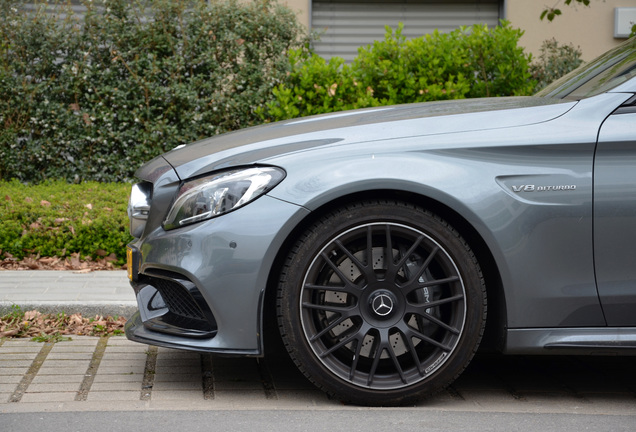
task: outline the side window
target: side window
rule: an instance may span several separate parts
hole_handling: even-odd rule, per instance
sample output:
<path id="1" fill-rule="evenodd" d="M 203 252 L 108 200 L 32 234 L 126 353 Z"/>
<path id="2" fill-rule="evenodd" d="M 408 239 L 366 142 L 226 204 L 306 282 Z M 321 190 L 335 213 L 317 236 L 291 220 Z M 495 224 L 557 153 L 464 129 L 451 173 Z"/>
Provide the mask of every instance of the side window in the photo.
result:
<path id="1" fill-rule="evenodd" d="M 636 38 L 633 38 L 595 60 L 579 68 L 551 84 L 539 92 L 537 96 L 551 97 L 570 100 L 578 100 L 609 91 L 636 76 Z"/>

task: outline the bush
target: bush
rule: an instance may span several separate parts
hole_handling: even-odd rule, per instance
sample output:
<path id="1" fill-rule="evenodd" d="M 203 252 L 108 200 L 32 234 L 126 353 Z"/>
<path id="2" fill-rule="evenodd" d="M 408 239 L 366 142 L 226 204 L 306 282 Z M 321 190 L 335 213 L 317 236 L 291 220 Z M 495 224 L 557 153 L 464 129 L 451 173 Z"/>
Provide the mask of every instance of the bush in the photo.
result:
<path id="1" fill-rule="evenodd" d="M 30 255 L 65 257 L 77 252 L 82 257 L 96 258 L 114 254 L 119 264 L 125 263 L 125 246 L 132 238 L 128 231 L 128 221 L 126 212 L 130 184 L 105 183 L 94 182 L 71 185 L 63 181 L 45 182 L 36 186 L 27 186 L 14 180 L 9 182 L 0 182 L 0 218 L 3 222 L 0 226 L 0 253 L 8 253 L 19 260 Z"/>
<path id="2" fill-rule="evenodd" d="M 567 45 L 560 45 L 554 38 L 543 42 L 540 50 L 540 54 L 537 60 L 531 64 L 530 69 L 534 79 L 537 81 L 537 91 L 541 89 L 562 76 L 575 69 L 583 63 L 581 56 L 582 54 L 580 50 L 576 48 L 571 44 Z"/>
<path id="3" fill-rule="evenodd" d="M 273 87 L 283 81 L 289 68 L 286 51 L 303 42 L 301 28 L 291 11 L 270 0 L 244 2 L 219 0 L 215 2 L 162 0 L 139 2 L 124 0 L 84 1 L 88 12 L 82 20 L 73 14 L 69 5 L 55 8 L 55 14 L 46 13 L 42 7 L 35 13 L 21 12 L 19 1 L 3 0 L 0 4 L 0 162 L 0 179 L 16 178 L 22 181 L 37 182 L 53 178 L 77 182 L 86 180 L 127 181 L 139 164 L 180 144 L 262 122 L 253 110 L 269 101 Z"/>
<path id="4" fill-rule="evenodd" d="M 524 32 L 521 30 L 512 28 L 507 21 L 502 21 L 501 25 L 489 30 L 487 26 L 473 26 L 462 40 L 465 49 L 468 53 L 468 59 L 466 75 L 470 82 L 470 90 L 466 96 L 471 98 L 482 97 L 517 96 L 531 95 L 535 90 L 536 83 L 529 71 L 529 66 L 532 59 L 531 54 L 525 54 L 523 48 L 518 43 Z"/>
<path id="5" fill-rule="evenodd" d="M 436 31 L 419 38 L 408 40 L 402 35 L 403 26 L 401 24 L 394 33 L 388 27 L 384 41 L 377 41 L 373 44 L 359 49 L 359 53 L 352 65 L 358 78 L 367 86 L 373 89 L 374 95 L 382 105 L 462 98 L 469 92 L 469 83 L 465 74 L 465 65 L 468 61 L 466 49 L 457 42 L 465 36 L 460 30 L 447 34 Z"/>
<path id="6" fill-rule="evenodd" d="M 373 90 L 357 82 L 350 66 L 346 64 L 342 58 L 335 57 L 327 61 L 321 57 L 312 53 L 305 49 L 290 50 L 289 57 L 292 70 L 285 84 L 281 84 L 272 91 L 277 100 L 267 104 L 267 109 L 258 110 L 264 118 L 286 119 L 318 114 L 380 105 L 379 101 L 373 97 Z"/>
<path id="7" fill-rule="evenodd" d="M 291 53 L 292 71 L 287 81 L 274 89 L 276 99 L 259 111 L 265 120 L 278 120 L 345 109 L 447 99 L 517 95 L 527 95 L 533 92 L 535 83 L 531 78 L 528 66 L 531 59 L 518 44 L 522 31 L 512 28 L 506 21 L 501 26 L 491 29 L 484 25 L 478 25 L 444 34 L 437 32 L 409 40 L 402 36 L 402 24 L 394 32 L 388 27 L 384 40 L 360 49 L 352 64 L 347 66 L 341 58 L 333 58 L 328 62 L 315 55 L 300 50 Z"/>

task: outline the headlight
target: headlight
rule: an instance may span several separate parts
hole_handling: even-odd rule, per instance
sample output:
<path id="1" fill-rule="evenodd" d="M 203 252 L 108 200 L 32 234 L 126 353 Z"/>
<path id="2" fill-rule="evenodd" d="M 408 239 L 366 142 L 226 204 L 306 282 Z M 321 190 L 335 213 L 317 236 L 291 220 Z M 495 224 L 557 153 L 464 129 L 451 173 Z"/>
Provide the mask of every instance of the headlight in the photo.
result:
<path id="1" fill-rule="evenodd" d="M 186 182 L 181 186 L 174 202 L 164 222 L 164 228 L 168 230 L 187 225 L 218 216 L 236 209 L 254 200 L 269 191 L 284 178 L 285 174 L 283 170 L 271 167 L 256 167 L 223 172 Z"/>

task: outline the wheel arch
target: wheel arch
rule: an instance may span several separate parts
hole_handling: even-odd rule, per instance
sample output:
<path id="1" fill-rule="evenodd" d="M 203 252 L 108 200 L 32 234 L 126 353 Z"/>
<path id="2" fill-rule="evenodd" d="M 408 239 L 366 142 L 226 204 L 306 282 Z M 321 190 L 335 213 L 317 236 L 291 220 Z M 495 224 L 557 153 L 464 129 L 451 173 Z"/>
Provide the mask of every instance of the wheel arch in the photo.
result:
<path id="1" fill-rule="evenodd" d="M 279 276 L 289 250 L 307 228 L 319 218 L 342 205 L 356 201 L 373 200 L 389 200 L 400 201 L 419 206 L 431 211 L 449 223 L 461 235 L 471 248 L 479 263 L 485 280 L 488 303 L 486 327 L 481 345 L 482 349 L 499 351 L 503 349 L 505 341 L 505 333 L 507 326 L 507 320 L 505 296 L 499 271 L 495 260 L 486 242 L 475 227 L 464 217 L 454 209 L 443 203 L 427 196 L 407 191 L 388 189 L 378 189 L 361 191 L 342 196 L 327 202 L 318 207 L 293 228 L 278 250 L 269 273 L 266 287 L 260 310 L 264 327 L 262 345 L 266 349 L 272 338 L 280 338 L 277 331 L 276 308 L 276 295 Z"/>

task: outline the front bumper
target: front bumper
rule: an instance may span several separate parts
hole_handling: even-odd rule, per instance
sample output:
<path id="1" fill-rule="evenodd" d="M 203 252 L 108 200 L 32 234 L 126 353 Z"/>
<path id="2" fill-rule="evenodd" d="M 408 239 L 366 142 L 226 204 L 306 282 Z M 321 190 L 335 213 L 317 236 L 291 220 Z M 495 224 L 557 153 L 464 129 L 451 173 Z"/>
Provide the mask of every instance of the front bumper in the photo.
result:
<path id="1" fill-rule="evenodd" d="M 243 208 L 219 217 L 190 226 L 168 231 L 158 228 L 128 246 L 132 249 L 132 264 L 131 284 L 136 294 L 139 311 L 126 325 L 126 334 L 129 339 L 149 344 L 183 349 L 230 354 L 258 355 L 262 354 L 262 308 L 265 289 L 276 257 L 293 228 L 309 213 L 306 209 L 264 195 Z"/>

